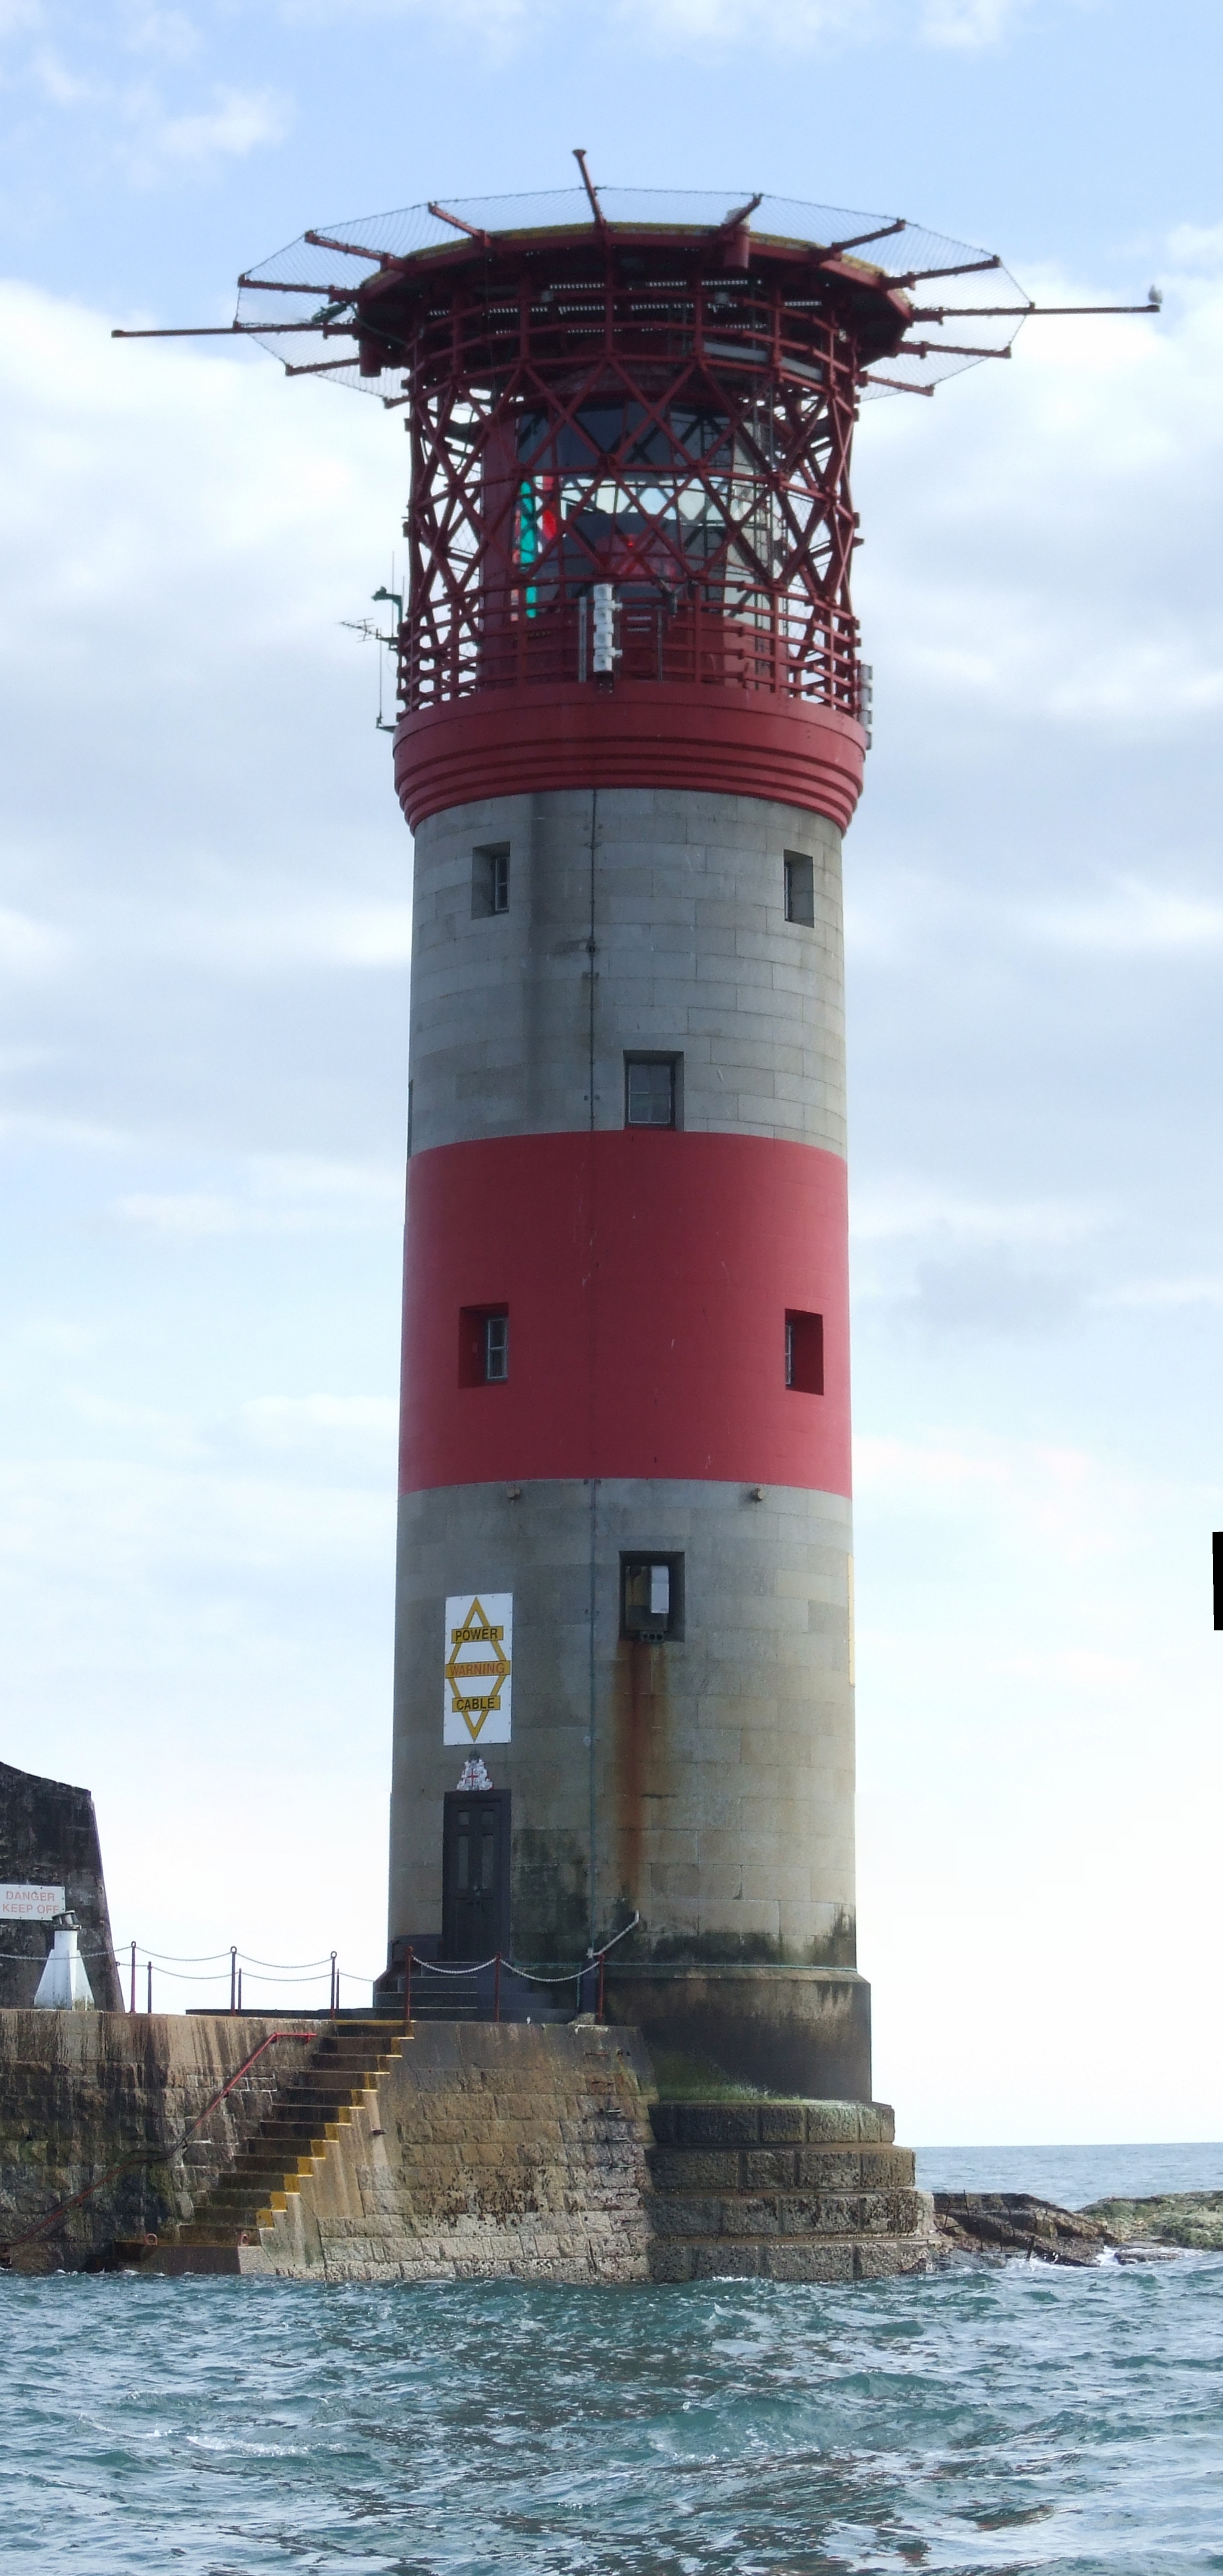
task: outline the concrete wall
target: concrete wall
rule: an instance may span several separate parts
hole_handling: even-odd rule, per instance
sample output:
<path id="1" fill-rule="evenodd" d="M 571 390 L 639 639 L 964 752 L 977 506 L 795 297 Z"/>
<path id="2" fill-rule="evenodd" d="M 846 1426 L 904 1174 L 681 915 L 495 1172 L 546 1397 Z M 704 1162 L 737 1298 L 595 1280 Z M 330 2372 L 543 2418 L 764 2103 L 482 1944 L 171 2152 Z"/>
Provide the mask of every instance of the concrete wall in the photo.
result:
<path id="1" fill-rule="evenodd" d="M 604 789 L 492 800 L 457 807 L 419 825 L 415 846 L 411 1042 L 413 1151 L 472 1138 L 623 1125 L 625 1049 L 684 1054 L 684 1128 L 785 1138 L 845 1152 L 844 999 L 840 835 L 833 823 L 798 808 L 753 799 L 652 790 Z M 472 915 L 473 851 L 506 843 L 510 851 L 510 909 L 502 916 Z M 785 921 L 784 854 L 809 854 L 815 866 L 815 926 Z"/>
<path id="2" fill-rule="evenodd" d="M 236 2269 L 339 2280 L 510 2278 L 618 2282 L 649 2278 L 646 2155 L 653 2084 L 648 2058 L 632 2034 L 602 2029 L 424 2025 L 339 2128 L 339 2133 L 281 2204 L 256 2246 L 238 2248 Z"/>
<path id="3" fill-rule="evenodd" d="M 100 2009 L 117 2010 L 122 2002 L 114 1962 L 100 1845 L 91 1792 L 0 1763 L 0 1880 L 64 1887 L 67 1906 L 78 1914 L 81 1926 L 80 1947 L 95 2002 Z M 31 2004 L 53 1941 L 49 1923 L 0 1921 L 0 1955 L 0 1981 L 0 2007 Z"/>
<path id="4" fill-rule="evenodd" d="M 649 2045 L 664 2090 L 677 2056 L 734 2081 L 809 2100 L 868 2103 L 871 2095 L 871 2000 L 868 1982 L 849 1969 L 729 1964 L 702 1966 L 624 1959 L 625 1943 L 606 1962 L 606 2011 L 613 2022 L 638 2027 Z"/>
<path id="5" fill-rule="evenodd" d="M 482 1480 L 440 1483 L 404 1496 L 400 1519 L 390 1913 L 391 1936 L 436 1936 L 440 1928 L 442 1803 L 463 1757 L 440 1740 L 446 1594 L 509 1590 L 515 1599 L 514 1742 L 480 1747 L 497 1786 L 513 1790 L 513 1952 L 522 1959 L 571 1959 L 640 1910 L 642 1955 L 851 1966 L 854 1955 L 853 1770 L 850 1508 L 844 1495 L 776 1481 L 755 1501 L 747 1485 L 664 1472 L 651 1476 Z M 411 1065 L 413 1154 L 485 1140 L 623 1128 L 625 1050 L 682 1055 L 682 1129 L 845 1152 L 845 1098 L 840 836 L 834 824 L 797 808 L 746 798 L 623 789 L 513 797 L 457 807 L 422 824 L 416 838 Z M 686 1635 L 653 1648 L 620 1640 L 619 1553 L 637 1548 L 685 1553 Z M 480 850 L 509 846 L 509 910 L 496 916 L 480 908 Z M 813 861 L 814 924 L 785 919 L 785 854 Z"/>
<path id="6" fill-rule="evenodd" d="M 501 1485 L 408 1495 L 401 1504 L 396 1671 L 398 1721 L 392 1801 L 392 1932 L 437 1932 L 441 1921 L 442 1794 L 457 1781 L 462 1752 L 442 1744 L 443 1601 L 476 1585 L 514 1592 L 514 1740 L 484 1753 L 495 1784 L 513 1791 L 512 1952 L 524 1960 L 580 1958 L 592 1918 L 601 1939 L 639 1910 L 645 1919 L 641 1946 L 657 1955 L 853 1964 L 853 1700 L 849 1679 L 849 1505 L 838 1497 L 775 1488 L 756 1503 L 747 1488 L 713 1483 L 603 1480 L 596 1485 L 538 1482 L 512 1502 Z M 620 1551 L 641 1547 L 685 1552 L 685 1637 L 655 1645 L 620 1638 Z M 595 1884 L 589 1876 L 592 1794 L 595 1823 Z M 594 1657 L 590 1617 L 593 1542 Z"/>
<path id="7" fill-rule="evenodd" d="M 117 2235 L 135 2238 L 191 2215 L 195 2195 L 208 2188 L 239 2142 L 257 2126 L 284 2076 L 304 2064 L 310 2043 L 289 2040 L 266 2051 L 240 2089 L 215 2113 L 182 2158 L 163 2155 L 265 2037 L 285 2022 L 257 2016 L 178 2016 L 0 2010 L 0 2245 L 21 2234 L 124 2158 L 158 2157 L 118 2176 L 29 2244 L 13 2248 L 12 2267 L 20 2272 L 80 2267 Z"/>

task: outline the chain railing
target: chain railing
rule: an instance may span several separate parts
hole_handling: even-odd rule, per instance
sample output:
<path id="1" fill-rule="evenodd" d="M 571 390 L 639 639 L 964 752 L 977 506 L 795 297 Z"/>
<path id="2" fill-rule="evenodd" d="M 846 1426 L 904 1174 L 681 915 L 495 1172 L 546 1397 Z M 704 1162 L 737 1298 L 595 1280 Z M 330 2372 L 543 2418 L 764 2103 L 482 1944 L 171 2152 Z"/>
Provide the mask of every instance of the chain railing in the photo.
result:
<path id="1" fill-rule="evenodd" d="M 469 1980 L 477 2007 L 480 2001 L 479 1981 L 492 1973 L 490 2018 L 498 2024 L 503 2017 L 503 1989 L 507 1980 L 532 1988 L 561 1989 L 573 1985 L 575 2013 L 581 2011 L 584 1985 L 591 1984 L 593 2016 L 600 2023 L 604 2017 L 606 1956 L 639 1925 L 641 1919 L 638 1913 L 598 1951 L 590 1951 L 575 1967 L 561 1962 L 530 1967 L 512 1960 L 499 1950 L 479 1962 L 456 1962 L 427 1959 L 410 1942 L 403 1953 L 403 2021 L 409 2031 L 423 2001 L 435 2001 L 453 1987 L 453 1981 Z"/>

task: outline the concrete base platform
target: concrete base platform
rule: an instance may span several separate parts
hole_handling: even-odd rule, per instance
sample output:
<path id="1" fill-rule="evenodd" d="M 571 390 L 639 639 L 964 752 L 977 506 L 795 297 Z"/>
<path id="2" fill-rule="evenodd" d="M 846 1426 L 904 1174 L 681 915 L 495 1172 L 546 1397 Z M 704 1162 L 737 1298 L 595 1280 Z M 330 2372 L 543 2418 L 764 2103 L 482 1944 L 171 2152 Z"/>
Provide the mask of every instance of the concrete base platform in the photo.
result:
<path id="1" fill-rule="evenodd" d="M 823 2282 L 875 2279 L 932 2268 L 941 2251 L 930 2196 L 914 2188 L 914 2153 L 894 2144 L 894 2118 L 888 2105 L 827 2101 L 700 2103 L 661 2101 L 652 2107 L 650 2273 L 655 2281 L 681 2282 L 730 2276 Z"/>
<path id="2" fill-rule="evenodd" d="M 356 2019 L 264 2049 L 267 2027 L 221 2016 L 177 2020 L 45 2013 L 0 2016 L 0 2107 L 8 2112 L 7 2206 L 25 2218 L 0 2245 L 14 2270 L 132 2268 L 165 2274 L 240 2274 L 348 2281 L 483 2279 L 666 2283 L 727 2276 L 840 2282 L 926 2268 L 938 2252 L 928 2199 L 913 2189 L 913 2156 L 895 2145 L 888 2107 L 849 2100 L 659 2099 L 652 2061 L 635 2027 L 431 2024 L 414 2028 Z M 186 2159 L 173 2141 L 233 2078 Z"/>

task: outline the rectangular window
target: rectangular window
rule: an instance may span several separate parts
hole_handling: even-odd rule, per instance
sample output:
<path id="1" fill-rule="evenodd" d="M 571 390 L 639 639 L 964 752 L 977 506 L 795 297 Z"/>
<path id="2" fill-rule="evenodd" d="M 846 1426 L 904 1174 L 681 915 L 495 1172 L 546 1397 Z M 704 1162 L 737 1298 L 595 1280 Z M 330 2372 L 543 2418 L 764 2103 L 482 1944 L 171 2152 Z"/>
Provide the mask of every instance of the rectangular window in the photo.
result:
<path id="1" fill-rule="evenodd" d="M 784 885 L 785 917 L 787 921 L 806 926 L 814 926 L 814 863 L 810 856 L 786 851 L 784 855 Z"/>
<path id="2" fill-rule="evenodd" d="M 630 1126 L 673 1127 L 680 1125 L 682 1057 L 634 1054 L 625 1056 L 625 1123 Z"/>
<path id="3" fill-rule="evenodd" d="M 820 1395 L 824 1390 L 823 1319 L 819 1314 L 788 1309 L 785 1316 L 785 1384 L 791 1390 Z"/>
<path id="4" fill-rule="evenodd" d="M 631 1554 L 621 1555 L 621 1633 L 624 1638 L 652 1640 L 684 1638 L 684 1559 L 682 1554 Z"/>
<path id="5" fill-rule="evenodd" d="M 510 845 L 506 843 L 477 847 L 473 850 L 472 917 L 485 917 L 507 913 L 509 906 L 509 879 Z"/>
<path id="6" fill-rule="evenodd" d="M 509 1326 L 508 1307 L 489 1307 L 461 1308 L 459 1320 L 459 1385 L 470 1386 L 505 1383 L 509 1374 Z"/>

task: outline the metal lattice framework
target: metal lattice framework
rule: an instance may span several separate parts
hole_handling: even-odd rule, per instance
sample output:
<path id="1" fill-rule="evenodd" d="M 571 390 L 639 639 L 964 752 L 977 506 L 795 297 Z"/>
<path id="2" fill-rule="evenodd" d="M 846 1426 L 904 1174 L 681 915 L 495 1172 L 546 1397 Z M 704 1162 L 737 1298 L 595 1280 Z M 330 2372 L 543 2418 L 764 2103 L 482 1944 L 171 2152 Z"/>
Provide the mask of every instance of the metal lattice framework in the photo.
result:
<path id="1" fill-rule="evenodd" d="M 931 393 L 942 376 L 1009 353 L 1018 327 L 1031 313 L 1158 312 L 1158 289 L 1140 305 L 1035 306 L 996 257 L 908 223 L 756 195 L 734 207 L 705 192 L 596 189 L 578 152 L 583 189 L 401 210 L 309 232 L 242 279 L 233 331 L 271 344 L 287 370 L 379 392 L 389 409 L 407 404 L 412 442 L 408 606 L 399 633 L 402 697 L 409 713 L 519 681 L 585 677 L 589 591 L 610 583 L 619 603 L 621 665 L 627 677 L 729 684 L 861 713 L 849 576 L 855 524 L 847 472 L 858 399 L 875 392 Z M 958 304 L 916 304 L 913 288 L 955 278 Z M 887 243 L 886 266 L 854 255 Z M 350 344 L 337 356 L 318 356 L 318 342 Z M 156 329 L 116 337 L 198 336 Z M 306 299 L 289 319 L 284 298 Z"/>
<path id="2" fill-rule="evenodd" d="M 893 220 L 773 205 L 639 199 L 591 187 L 535 203 L 422 209 L 311 234 L 243 281 L 238 328 L 270 341 L 291 371 L 359 383 L 407 411 L 412 453 L 407 597 L 400 639 L 401 698 L 410 714 L 487 689 L 589 676 L 589 598 L 596 584 L 615 588 L 620 672 L 629 679 L 730 686 L 861 712 L 850 572 L 856 529 L 849 479 L 851 438 L 863 390 L 930 390 L 933 377 L 1008 349 L 1017 308 L 985 304 L 918 310 L 911 291 L 920 278 L 955 275 L 998 292 L 999 261 Z M 969 311 L 978 327 L 971 346 L 947 337 L 945 324 Z M 885 241 L 894 258 L 887 269 L 855 255 Z M 351 260 L 367 270 L 356 284 L 324 273 Z M 311 300 L 299 322 L 285 318 L 287 295 Z M 318 338 L 348 343 L 346 354 L 319 353 Z"/>
<path id="3" fill-rule="evenodd" d="M 813 297 L 798 309 L 779 284 L 660 275 L 630 283 L 532 276 L 506 301 L 469 288 L 423 320 L 410 366 L 411 500 L 406 524 L 411 563 L 402 661 L 409 708 L 507 682 L 584 677 L 586 602 L 595 583 L 614 584 L 619 604 L 624 676 L 731 683 L 856 707 L 855 636 L 848 586 L 855 525 L 849 486 L 850 447 L 857 402 L 856 353 Z"/>

